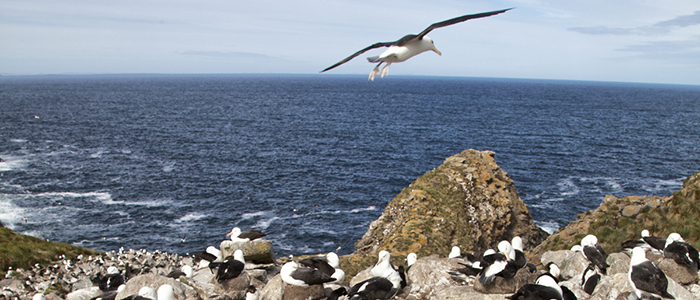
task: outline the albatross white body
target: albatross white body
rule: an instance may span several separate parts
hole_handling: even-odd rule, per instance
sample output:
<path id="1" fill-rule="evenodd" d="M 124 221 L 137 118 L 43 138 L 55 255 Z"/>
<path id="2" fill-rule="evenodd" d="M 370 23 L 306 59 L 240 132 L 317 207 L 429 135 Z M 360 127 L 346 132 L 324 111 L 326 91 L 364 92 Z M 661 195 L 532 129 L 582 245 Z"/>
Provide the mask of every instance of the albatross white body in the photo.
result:
<path id="1" fill-rule="evenodd" d="M 414 56 L 423 52 L 429 51 L 433 51 L 439 55 L 442 53 L 434 46 L 433 40 L 426 36 L 425 36 L 421 39 L 414 39 L 401 46 L 392 46 L 378 56 L 370 57 L 367 58 L 369 62 L 374 63 L 380 62 L 370 73 L 369 80 L 373 80 L 379 73 L 379 66 L 383 63 L 387 64 L 382 68 L 380 76 L 383 77 L 388 75 L 389 68 L 392 63 L 405 61 Z"/>

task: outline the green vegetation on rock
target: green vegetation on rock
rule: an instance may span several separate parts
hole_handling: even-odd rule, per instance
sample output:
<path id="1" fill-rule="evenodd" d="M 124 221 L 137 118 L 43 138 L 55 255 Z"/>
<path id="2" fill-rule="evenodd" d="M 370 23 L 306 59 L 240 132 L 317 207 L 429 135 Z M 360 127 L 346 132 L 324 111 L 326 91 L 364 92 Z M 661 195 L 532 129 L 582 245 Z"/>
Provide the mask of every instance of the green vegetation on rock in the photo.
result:
<path id="1" fill-rule="evenodd" d="M 608 253 L 618 252 L 620 246 L 623 241 L 640 238 L 641 231 L 645 229 L 649 230 L 651 235 L 666 238 L 670 233 L 677 232 L 689 243 L 700 250 L 700 171 L 688 177 L 684 182 L 682 189 L 676 192 L 671 197 L 645 196 L 630 196 L 622 198 L 607 196 L 599 207 L 595 210 L 579 214 L 576 220 L 553 234 L 539 246 L 528 252 L 529 258 L 536 258 L 546 251 L 568 249 L 577 244 L 588 234 L 593 234 L 597 236 L 600 243 Z"/>
<path id="2" fill-rule="evenodd" d="M 379 250 L 388 250 L 392 255 L 392 264 L 402 265 L 406 256 L 413 251 L 420 257 L 436 254 L 446 256 L 453 246 L 459 246 L 464 251 L 480 252 L 495 247 L 498 242 L 505 239 L 509 240 L 516 235 L 523 238 L 526 248 L 535 246 L 545 239 L 547 234 L 534 224 L 527 208 L 518 195 L 513 182 L 508 176 L 495 162 L 493 151 L 479 151 L 470 149 L 446 159 L 443 164 L 421 176 L 400 192 L 386 207 L 382 215 L 372 223 L 362 239 L 355 244 L 356 251 L 351 255 L 340 260 L 347 277 L 374 264 Z"/>
<path id="3" fill-rule="evenodd" d="M 0 276 L 4 277 L 9 267 L 26 269 L 35 264 L 48 264 L 59 259 L 60 255 L 65 255 L 67 259 L 73 259 L 79 255 L 96 255 L 101 253 L 101 252 L 71 245 L 66 243 L 57 243 L 34 237 L 19 234 L 7 228 L 0 227 Z"/>

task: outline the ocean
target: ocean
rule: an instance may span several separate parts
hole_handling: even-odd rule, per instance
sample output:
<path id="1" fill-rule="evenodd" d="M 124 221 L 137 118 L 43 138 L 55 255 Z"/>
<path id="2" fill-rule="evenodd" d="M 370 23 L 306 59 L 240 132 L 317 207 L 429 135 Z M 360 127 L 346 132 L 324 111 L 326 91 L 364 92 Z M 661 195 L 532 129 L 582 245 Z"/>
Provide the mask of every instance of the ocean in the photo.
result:
<path id="1" fill-rule="evenodd" d="M 337 250 L 347 255 L 390 200 L 417 177 L 438 166 L 447 158 L 469 148 L 496 151 L 496 163 L 510 175 L 537 224 L 550 232 L 575 219 L 577 214 L 597 207 L 605 196 L 652 195 L 668 196 L 680 188 L 684 178 L 700 170 L 700 86 L 506 79 L 392 76 L 369 83 L 365 76 L 285 75 L 78 75 L 58 76 L 0 77 L 0 194 L 0 222 L 16 232 L 105 251 L 127 248 L 165 251 L 183 254 L 202 251 L 208 246 L 218 246 L 233 226 L 266 231 L 278 256 L 312 254 Z"/>

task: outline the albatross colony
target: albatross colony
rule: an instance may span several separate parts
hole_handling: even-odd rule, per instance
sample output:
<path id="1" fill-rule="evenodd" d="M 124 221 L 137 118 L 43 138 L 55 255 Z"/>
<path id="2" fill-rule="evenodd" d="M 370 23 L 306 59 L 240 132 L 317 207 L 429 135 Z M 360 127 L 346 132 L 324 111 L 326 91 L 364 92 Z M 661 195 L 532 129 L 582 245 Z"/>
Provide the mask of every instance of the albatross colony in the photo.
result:
<path id="1" fill-rule="evenodd" d="M 384 42 L 378 42 L 364 48 L 354 53 L 346 58 L 320 72 L 325 72 L 345 63 L 367 51 L 375 48 L 390 47 L 380 55 L 367 58 L 370 63 L 378 63 L 370 73 L 369 80 L 373 80 L 379 73 L 382 78 L 387 75 L 391 64 L 405 61 L 414 56 L 423 52 L 432 50 L 440 56 L 441 53 L 435 46 L 432 39 L 426 35 L 435 29 L 451 25 L 473 19 L 486 17 L 502 13 L 513 8 L 480 13 L 461 16 L 435 23 L 429 26 L 418 34 L 409 34 L 396 41 Z M 383 63 L 387 63 L 382 69 L 380 74 L 379 67 Z"/>

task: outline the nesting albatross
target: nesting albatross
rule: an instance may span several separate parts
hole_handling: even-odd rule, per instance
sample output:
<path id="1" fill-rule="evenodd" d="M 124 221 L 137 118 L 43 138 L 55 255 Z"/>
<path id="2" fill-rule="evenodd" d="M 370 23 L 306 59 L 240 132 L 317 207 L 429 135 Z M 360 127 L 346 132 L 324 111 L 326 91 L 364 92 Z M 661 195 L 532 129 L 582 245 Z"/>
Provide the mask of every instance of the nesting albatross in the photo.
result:
<path id="1" fill-rule="evenodd" d="M 379 63 L 370 73 L 369 80 L 373 80 L 379 73 L 381 77 L 388 75 L 389 68 L 392 63 L 405 61 L 416 55 L 426 51 L 433 51 L 440 55 L 442 54 L 434 45 L 433 40 L 426 35 L 432 30 L 462 22 L 472 19 L 487 17 L 505 12 L 513 8 L 468 15 L 466 15 L 434 23 L 418 34 L 409 34 L 396 41 L 386 42 L 378 42 L 364 48 L 320 72 L 325 72 L 345 63 L 367 51 L 375 48 L 388 47 L 390 48 L 378 56 L 368 57 L 368 61 L 372 63 Z M 379 67 L 382 63 L 386 63 L 380 74 Z"/>

